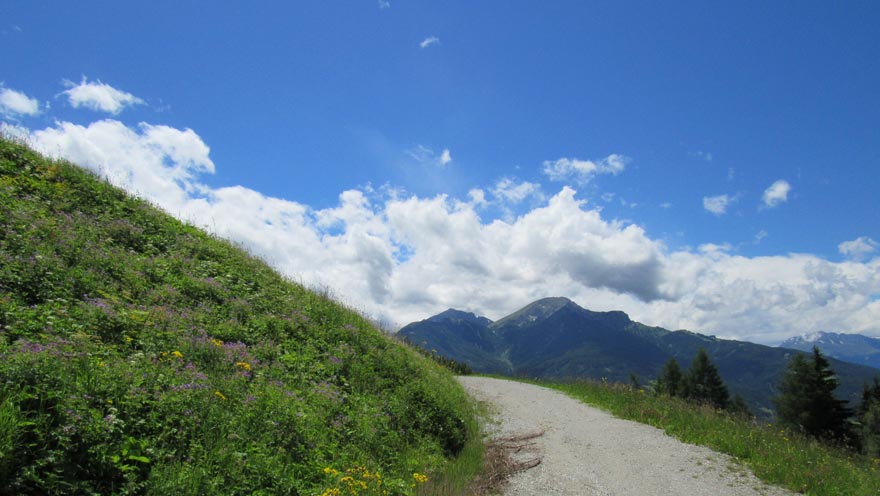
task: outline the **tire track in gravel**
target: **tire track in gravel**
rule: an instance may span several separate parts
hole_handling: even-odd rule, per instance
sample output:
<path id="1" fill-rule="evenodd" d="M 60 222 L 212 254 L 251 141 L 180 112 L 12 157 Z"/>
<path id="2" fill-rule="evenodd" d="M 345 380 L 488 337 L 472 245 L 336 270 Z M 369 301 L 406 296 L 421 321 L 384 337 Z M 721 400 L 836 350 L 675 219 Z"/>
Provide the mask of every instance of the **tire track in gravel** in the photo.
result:
<path id="1" fill-rule="evenodd" d="M 500 379 L 467 376 L 457 378 L 476 400 L 492 404 L 493 422 L 486 427 L 491 437 L 523 435 L 543 431 L 543 435 L 530 441 L 529 446 L 513 456 L 523 459 L 540 457 L 541 463 L 533 468 L 516 474 L 510 480 L 504 491 L 505 496 L 561 495 L 596 496 L 667 496 L 676 495 L 699 496 L 789 496 L 795 493 L 763 483 L 729 457 L 706 448 L 683 443 L 650 426 L 616 418 L 605 412 L 577 401 L 560 392 L 538 386 Z"/>

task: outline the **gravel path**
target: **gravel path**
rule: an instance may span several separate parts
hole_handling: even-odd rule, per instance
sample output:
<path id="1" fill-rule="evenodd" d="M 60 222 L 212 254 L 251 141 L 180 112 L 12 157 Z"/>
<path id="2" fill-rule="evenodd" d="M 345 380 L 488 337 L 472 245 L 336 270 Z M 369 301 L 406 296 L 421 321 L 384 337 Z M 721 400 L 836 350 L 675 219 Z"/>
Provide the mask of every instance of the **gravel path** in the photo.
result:
<path id="1" fill-rule="evenodd" d="M 543 431 L 543 435 L 530 441 L 531 445 L 516 455 L 522 461 L 540 456 L 541 463 L 536 467 L 514 475 L 504 492 L 504 496 L 562 495 L 631 496 L 671 495 L 705 496 L 790 495 L 794 493 L 764 484 L 730 458 L 706 448 L 683 443 L 650 426 L 616 418 L 607 413 L 586 405 L 559 392 L 537 386 L 504 380 L 479 377 L 460 377 L 459 381 L 474 398 L 491 404 L 496 423 L 487 426 L 492 437 L 522 435 Z"/>

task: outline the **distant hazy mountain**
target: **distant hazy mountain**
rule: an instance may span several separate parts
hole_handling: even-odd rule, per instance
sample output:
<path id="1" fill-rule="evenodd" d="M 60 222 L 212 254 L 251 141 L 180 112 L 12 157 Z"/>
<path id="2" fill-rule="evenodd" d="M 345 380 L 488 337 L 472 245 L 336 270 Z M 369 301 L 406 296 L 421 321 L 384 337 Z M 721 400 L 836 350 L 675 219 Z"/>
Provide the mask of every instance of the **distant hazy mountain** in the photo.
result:
<path id="1" fill-rule="evenodd" d="M 700 347 L 706 349 L 732 393 L 743 395 L 755 413 L 769 414 L 779 380 L 791 355 L 797 351 L 717 338 L 682 330 L 671 331 L 634 322 L 623 312 L 591 312 L 564 298 L 545 298 L 495 322 L 473 314 L 451 309 L 425 320 L 409 324 L 400 330 L 400 335 L 423 347 L 436 350 L 441 355 L 466 363 L 479 372 L 531 377 L 558 378 L 586 377 L 626 383 L 632 372 L 644 382 L 655 379 L 665 362 L 673 356 L 686 369 Z M 832 366 L 841 381 L 838 397 L 855 402 L 859 401 L 863 383 L 872 380 L 878 370 L 831 359 Z"/>
<path id="2" fill-rule="evenodd" d="M 780 344 L 780 347 L 805 351 L 811 351 L 813 346 L 817 346 L 824 354 L 847 362 L 869 366 L 880 369 L 880 339 L 870 337 L 858 334 L 848 334 L 828 332 L 819 332 L 812 334 L 793 337 Z"/>

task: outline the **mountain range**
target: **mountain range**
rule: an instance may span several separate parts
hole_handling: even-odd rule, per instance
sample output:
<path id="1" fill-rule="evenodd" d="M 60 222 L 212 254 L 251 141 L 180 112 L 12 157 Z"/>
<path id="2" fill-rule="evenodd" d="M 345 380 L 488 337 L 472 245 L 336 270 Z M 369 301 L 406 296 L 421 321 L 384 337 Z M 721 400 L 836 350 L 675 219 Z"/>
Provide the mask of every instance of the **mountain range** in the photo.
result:
<path id="1" fill-rule="evenodd" d="M 412 343 L 454 360 L 468 364 L 475 372 L 535 378 L 581 378 L 604 379 L 614 382 L 628 382 L 633 374 L 643 383 L 656 378 L 665 362 L 673 357 L 686 369 L 700 348 L 704 348 L 718 368 L 731 393 L 742 395 L 754 413 L 764 417 L 772 415 L 777 386 L 791 356 L 799 351 L 707 336 L 684 330 L 672 331 L 635 322 L 622 311 L 595 312 L 582 308 L 567 298 L 553 297 L 539 300 L 495 322 L 471 313 L 450 309 L 420 322 L 411 323 L 400 330 L 399 335 Z M 840 381 L 837 396 L 855 403 L 860 401 L 863 384 L 871 381 L 880 371 L 866 366 L 848 363 L 831 358 L 830 362 Z"/>
<path id="2" fill-rule="evenodd" d="M 847 362 L 864 365 L 880 369 L 880 339 L 858 334 L 851 334 L 828 332 L 819 332 L 817 333 L 792 337 L 780 344 L 780 347 L 805 351 L 811 351 L 813 346 L 818 346 L 822 352 L 831 357 Z"/>

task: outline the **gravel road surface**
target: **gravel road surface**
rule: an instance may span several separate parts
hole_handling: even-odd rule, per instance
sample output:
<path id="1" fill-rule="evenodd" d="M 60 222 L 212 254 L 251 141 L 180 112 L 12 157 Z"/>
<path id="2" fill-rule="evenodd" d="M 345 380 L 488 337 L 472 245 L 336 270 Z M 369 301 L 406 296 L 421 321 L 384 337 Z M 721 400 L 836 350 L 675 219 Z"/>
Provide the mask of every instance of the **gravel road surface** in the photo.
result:
<path id="1" fill-rule="evenodd" d="M 512 381 L 479 377 L 459 377 L 460 382 L 475 399 L 492 404 L 493 421 L 487 428 L 491 437 L 524 435 L 543 431 L 543 435 L 531 440 L 525 448 L 513 456 L 522 461 L 539 457 L 541 464 L 513 476 L 503 493 L 507 496 L 561 495 L 596 496 L 645 496 L 658 495 L 716 496 L 791 495 L 795 494 L 763 483 L 729 457 L 705 448 L 683 443 L 650 426 L 616 418 L 607 413 L 582 403 L 554 390 Z"/>

